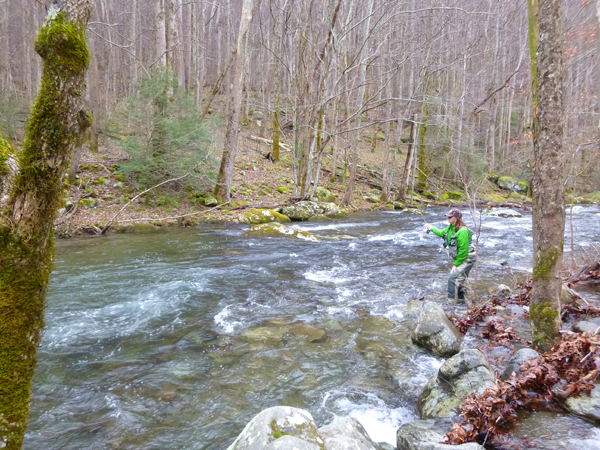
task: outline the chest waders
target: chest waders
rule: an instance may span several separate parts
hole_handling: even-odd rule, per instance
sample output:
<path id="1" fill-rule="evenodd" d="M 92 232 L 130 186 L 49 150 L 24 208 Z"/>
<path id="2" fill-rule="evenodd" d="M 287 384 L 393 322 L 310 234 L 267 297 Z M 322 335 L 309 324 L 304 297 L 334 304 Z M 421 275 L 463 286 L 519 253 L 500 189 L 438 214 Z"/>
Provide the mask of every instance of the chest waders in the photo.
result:
<path id="1" fill-rule="evenodd" d="M 475 262 L 475 249 L 472 243 L 472 235 L 471 231 L 467 229 L 469 236 L 469 246 L 468 255 L 460 265 L 455 267 L 454 273 L 449 274 L 448 283 L 448 301 L 452 304 L 465 303 L 464 285 L 472 267 Z M 444 249 L 448 256 L 454 261 L 458 254 L 458 246 L 456 236 L 459 231 L 455 231 L 453 235 L 448 240 L 448 233 L 444 234 Z"/>

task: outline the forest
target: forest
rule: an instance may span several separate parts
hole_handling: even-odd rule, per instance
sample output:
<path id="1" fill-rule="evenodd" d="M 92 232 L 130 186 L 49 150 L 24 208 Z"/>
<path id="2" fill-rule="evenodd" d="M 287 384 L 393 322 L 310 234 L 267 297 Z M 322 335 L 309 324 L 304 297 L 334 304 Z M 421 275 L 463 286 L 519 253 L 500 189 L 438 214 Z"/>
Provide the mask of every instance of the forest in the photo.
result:
<path id="1" fill-rule="evenodd" d="M 540 402 L 591 394 L 600 365 L 596 334 L 563 337 L 561 300 L 564 272 L 565 204 L 576 205 L 600 202 L 600 2 L 547 0 L 326 0 L 187 0 L 0 0 L 0 270 L 1 353 L 0 380 L 0 448 L 21 448 L 27 422 L 31 384 L 44 325 L 45 299 L 54 258 L 54 237 L 177 226 L 188 227 L 212 219 L 237 225 L 341 215 L 353 210 L 402 211 L 421 215 L 423 206 L 457 205 L 471 212 L 477 233 L 481 228 L 481 207 L 510 206 L 532 211 L 532 273 L 528 292 L 515 301 L 521 307 L 526 300 L 532 347 L 544 353 L 517 378 L 469 397 L 461 410 L 464 420 L 445 436 L 452 443 L 487 442 L 488 434 L 496 434 L 500 423 L 530 402 L 524 390 L 554 389 L 549 397 L 540 394 Z M 465 331 L 489 313 L 484 304 L 448 326 Z M 577 272 L 578 278 L 597 278 L 598 256 Z M 568 315 L 598 315 L 596 307 L 568 311 Z M 308 232 L 295 230 L 293 236 L 318 241 Z M 317 209 L 307 213 L 290 209 L 308 204 Z M 418 398 L 420 411 L 430 384 Z M 419 317 L 411 336 L 417 344 Z M 273 439 L 283 436 L 272 424 Z M 488 413 L 477 419 L 477 412 L 487 408 Z"/>

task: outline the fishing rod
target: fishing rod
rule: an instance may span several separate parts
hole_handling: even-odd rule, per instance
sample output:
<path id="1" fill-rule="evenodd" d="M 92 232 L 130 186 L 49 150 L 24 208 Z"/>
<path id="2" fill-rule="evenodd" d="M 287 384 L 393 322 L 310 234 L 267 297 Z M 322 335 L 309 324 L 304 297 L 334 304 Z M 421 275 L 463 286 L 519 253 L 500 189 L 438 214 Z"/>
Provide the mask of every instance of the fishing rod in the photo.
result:
<path id="1" fill-rule="evenodd" d="M 427 214 L 420 210 L 420 208 L 416 207 L 416 208 L 420 215 L 425 226 L 427 223 L 424 218 L 423 216 Z M 426 232 L 426 234 L 429 234 L 431 230 L 429 229 L 427 229 Z"/>

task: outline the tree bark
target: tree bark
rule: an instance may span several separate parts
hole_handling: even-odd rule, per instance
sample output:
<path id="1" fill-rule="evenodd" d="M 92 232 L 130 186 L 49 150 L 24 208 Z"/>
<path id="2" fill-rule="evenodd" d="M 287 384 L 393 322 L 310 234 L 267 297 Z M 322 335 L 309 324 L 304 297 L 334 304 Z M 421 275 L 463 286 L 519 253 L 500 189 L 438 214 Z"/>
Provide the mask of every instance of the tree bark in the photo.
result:
<path id="1" fill-rule="evenodd" d="M 533 332 L 533 346 L 546 351 L 560 339 L 560 294 L 562 285 L 560 273 L 563 251 L 565 219 L 564 196 L 564 177 L 563 173 L 564 159 L 562 146 L 563 132 L 562 49 L 562 29 L 560 11 L 560 0 L 539 0 L 538 20 L 539 30 L 537 45 L 537 98 L 533 102 L 534 136 L 533 221 L 533 274 L 530 316 Z"/>
<path id="2" fill-rule="evenodd" d="M 227 125 L 225 137 L 224 148 L 214 194 L 216 199 L 222 203 L 230 201 L 230 190 L 232 182 L 234 164 L 237 151 L 239 122 L 243 91 L 247 44 L 247 36 L 250 24 L 253 14 L 253 0 L 244 0 L 242 10 L 242 16 L 239 28 L 236 61 L 234 72 L 233 89 L 229 105 L 229 111 L 227 119 Z M 257 0 L 257 5 L 259 5 L 261 0 Z"/>
<path id="3" fill-rule="evenodd" d="M 89 126 L 89 115 L 83 111 L 84 76 L 89 60 L 84 33 L 92 6 L 90 0 L 67 0 L 55 2 L 50 6 L 46 22 L 41 29 L 34 48 L 43 60 L 41 87 L 28 122 L 23 149 L 18 158 L 19 170 L 12 182 L 11 193 L 1 201 L 0 237 L 0 357 L 0 446 L 9 449 L 21 448 L 28 416 L 31 381 L 36 363 L 36 353 L 43 324 L 44 302 L 53 256 L 53 223 L 63 196 L 63 176 L 68 168 L 72 151 L 78 136 Z"/>
<path id="4" fill-rule="evenodd" d="M 417 114 L 413 114 L 412 119 L 410 131 L 410 137 L 404 169 L 403 176 L 399 190 L 398 196 L 398 200 L 402 202 L 406 200 L 407 189 L 410 176 L 410 170 L 412 165 L 413 155 L 413 151 L 415 143 L 416 138 L 417 128 L 416 122 L 418 117 Z"/>

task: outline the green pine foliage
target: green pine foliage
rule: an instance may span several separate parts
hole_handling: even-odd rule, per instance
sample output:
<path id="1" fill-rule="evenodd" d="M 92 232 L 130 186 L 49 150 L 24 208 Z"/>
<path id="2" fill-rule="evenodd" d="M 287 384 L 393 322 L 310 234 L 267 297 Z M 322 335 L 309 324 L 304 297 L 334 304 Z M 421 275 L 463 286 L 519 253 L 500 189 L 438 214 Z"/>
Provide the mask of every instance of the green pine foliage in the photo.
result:
<path id="1" fill-rule="evenodd" d="M 154 72 L 140 82 L 136 93 L 124 99 L 117 107 L 112 122 L 115 132 L 123 138 L 118 143 L 131 159 L 119 166 L 119 172 L 130 177 L 141 187 L 149 187 L 171 178 L 177 178 L 193 170 L 194 176 L 185 180 L 186 184 L 194 183 L 199 185 L 206 184 L 206 178 L 214 168 L 215 162 L 208 152 L 209 137 L 206 128 L 199 120 L 200 112 L 189 95 L 178 87 L 177 80 L 169 70 L 163 69 Z"/>

